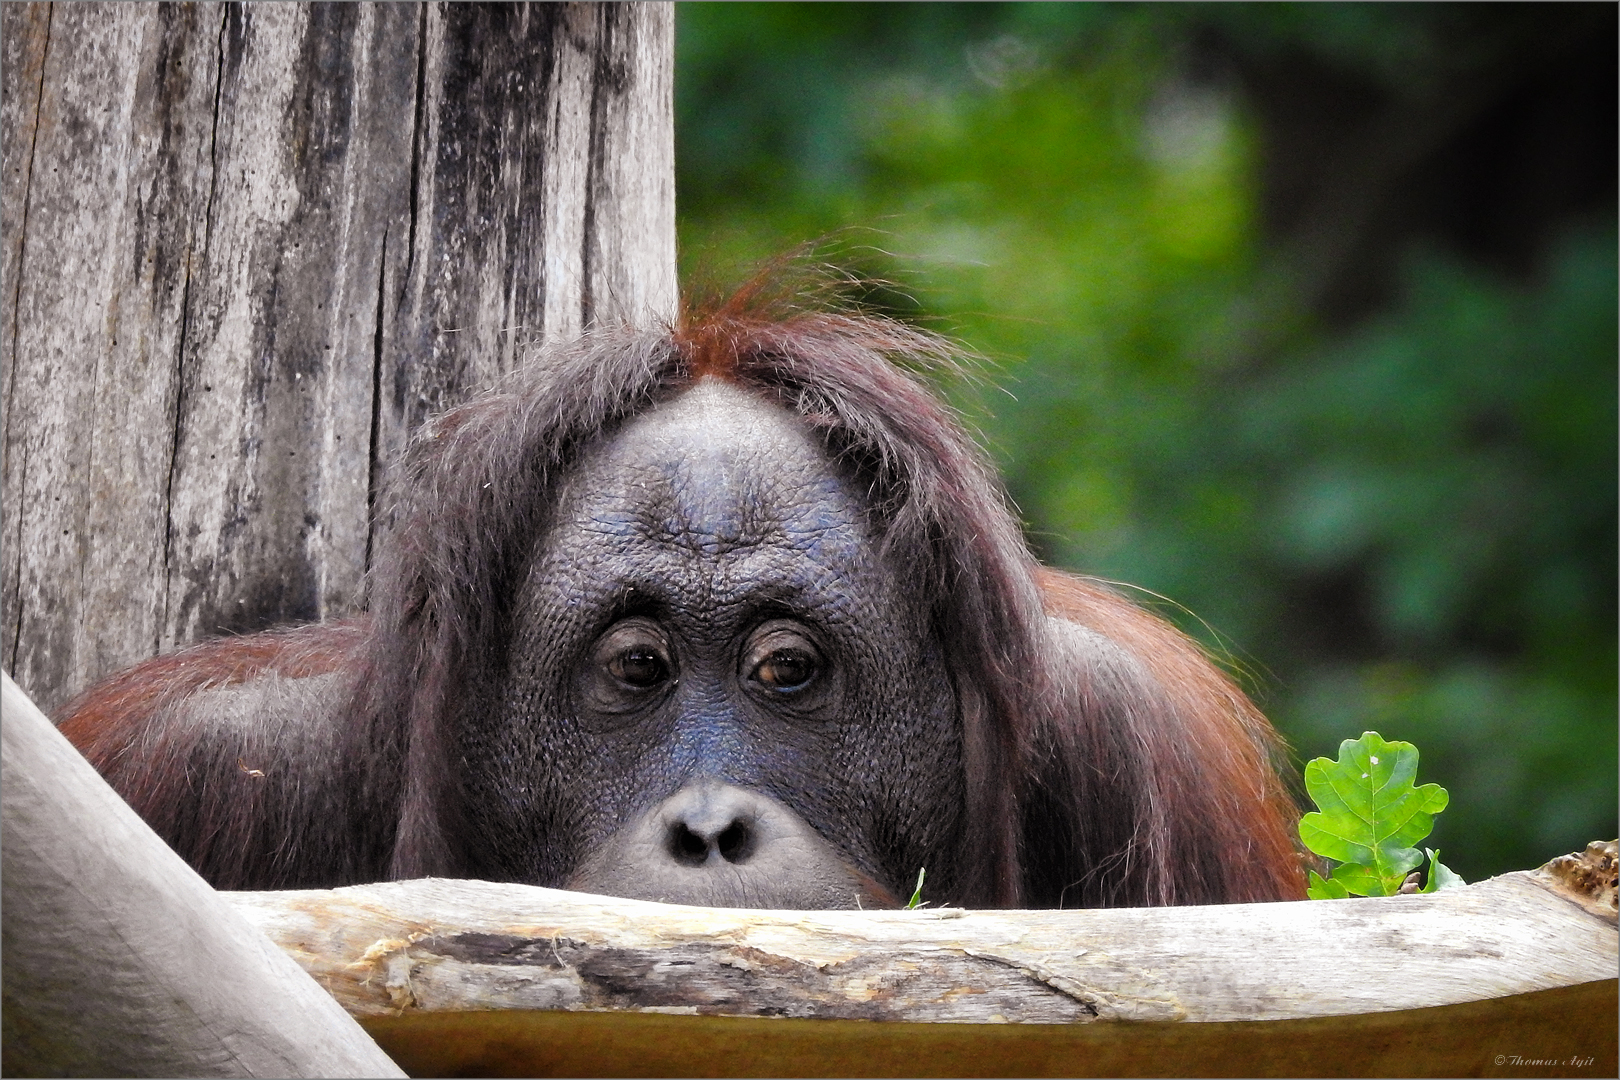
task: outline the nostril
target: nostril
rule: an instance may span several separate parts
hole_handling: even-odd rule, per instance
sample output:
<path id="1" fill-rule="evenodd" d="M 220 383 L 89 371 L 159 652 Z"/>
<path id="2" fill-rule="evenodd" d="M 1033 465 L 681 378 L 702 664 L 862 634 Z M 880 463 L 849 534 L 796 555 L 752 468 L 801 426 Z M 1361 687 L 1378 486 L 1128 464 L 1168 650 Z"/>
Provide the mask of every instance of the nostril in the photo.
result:
<path id="1" fill-rule="evenodd" d="M 671 830 L 670 851 L 676 861 L 689 866 L 699 866 L 708 860 L 709 843 L 683 823 L 677 825 Z"/>
<path id="2" fill-rule="evenodd" d="M 717 847 L 722 857 L 730 863 L 739 864 L 747 861 L 753 853 L 753 832 L 744 821 L 737 820 L 720 833 L 717 839 Z"/>
<path id="3" fill-rule="evenodd" d="M 697 830 L 686 822 L 677 822 L 670 827 L 668 837 L 668 849 L 675 861 L 687 866 L 698 867 L 708 863 L 715 854 L 728 863 L 739 864 L 747 861 L 754 854 L 755 844 L 754 831 L 746 820 L 738 817 L 717 833 L 707 829 Z"/>

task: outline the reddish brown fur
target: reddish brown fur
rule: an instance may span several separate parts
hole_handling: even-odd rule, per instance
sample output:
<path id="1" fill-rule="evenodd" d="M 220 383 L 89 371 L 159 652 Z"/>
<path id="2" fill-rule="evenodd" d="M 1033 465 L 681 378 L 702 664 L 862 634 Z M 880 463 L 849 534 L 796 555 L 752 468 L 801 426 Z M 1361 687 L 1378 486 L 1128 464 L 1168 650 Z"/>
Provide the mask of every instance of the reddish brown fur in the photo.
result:
<path id="1" fill-rule="evenodd" d="M 292 679 L 337 672 L 353 665 L 356 652 L 366 639 L 364 620 L 352 619 L 325 625 L 318 634 L 307 630 L 215 639 L 155 658 L 111 676 L 64 705 L 59 730 L 104 773 L 118 768 L 120 757 L 128 752 L 141 727 L 159 710 L 203 690 L 240 684 L 271 672 Z M 167 778 L 160 775 L 145 775 L 136 789 L 162 789 Z"/>
<path id="2" fill-rule="evenodd" d="M 250 683 L 271 674 L 289 679 L 354 672 L 368 638 L 369 620 L 363 619 L 208 641 L 148 661 L 110 677 L 68 703 L 61 711 L 60 729 L 142 817 L 222 889 L 333 885 L 349 880 L 382 877 L 387 861 L 361 859 L 358 850 L 336 856 L 348 873 L 328 868 L 305 874 L 295 866 L 314 850 L 333 847 L 319 820 L 325 815 L 350 813 L 338 791 L 318 792 L 321 785 L 305 764 L 290 758 L 273 745 L 212 748 L 200 742 L 195 729 L 176 721 L 176 712 L 193 694 Z M 338 760 L 325 762 L 326 772 L 355 777 L 354 762 L 382 757 L 353 736 L 360 734 L 352 727 L 340 735 Z M 285 805 L 301 797 L 286 790 L 307 789 L 306 805 Z M 352 788 L 354 795 L 375 788 L 363 779 Z"/>
<path id="3" fill-rule="evenodd" d="M 1189 860 L 1191 853 L 1174 850 L 1175 817 L 1203 825 L 1211 850 L 1202 853 L 1225 879 L 1216 889 L 1228 902 L 1304 897 L 1304 870 L 1295 836 L 1298 810 L 1278 777 L 1273 760 L 1281 748 L 1269 724 L 1243 692 L 1205 656 L 1197 644 L 1166 623 L 1097 582 L 1043 567 L 1038 577 L 1048 613 L 1096 631 L 1148 661 L 1170 704 L 1158 724 L 1137 730 L 1154 784 L 1142 850 L 1144 886 L 1155 903 L 1197 902 L 1208 898 L 1177 880 L 1177 870 Z"/>

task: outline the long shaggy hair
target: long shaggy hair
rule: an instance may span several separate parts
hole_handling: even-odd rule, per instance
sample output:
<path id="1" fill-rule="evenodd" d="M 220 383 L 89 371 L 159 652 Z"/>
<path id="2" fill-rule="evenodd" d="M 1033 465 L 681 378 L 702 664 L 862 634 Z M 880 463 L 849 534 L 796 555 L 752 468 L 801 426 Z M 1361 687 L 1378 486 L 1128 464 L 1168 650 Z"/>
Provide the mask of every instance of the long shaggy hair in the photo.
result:
<path id="1" fill-rule="evenodd" d="M 671 331 L 603 330 L 540 352 L 493 389 L 423 425 L 392 488 L 381 554 L 369 578 L 370 616 L 344 624 L 202 646 L 134 669 L 69 705 L 64 729 L 147 817 L 162 819 L 180 772 L 227 768 L 263 782 L 254 800 L 203 785 L 184 825 L 205 840 L 178 846 L 217 884 L 311 885 L 461 872 L 456 855 L 465 816 L 449 766 L 462 709 L 504 668 L 512 602 L 562 481 L 586 447 L 706 376 L 726 380 L 798 416 L 865 498 L 905 588 L 930 599 L 934 629 L 945 649 L 959 699 L 966 771 L 963 904 L 1049 906 L 1194 903 L 1294 898 L 1303 894 L 1302 867 L 1291 836 L 1295 810 L 1275 776 L 1273 733 L 1240 691 L 1185 637 L 1100 584 L 1041 568 L 1030 554 L 994 471 L 951 412 L 910 371 L 953 367 L 956 355 L 945 339 L 883 319 L 817 311 L 775 312 L 751 290 Z M 207 751 L 179 731 L 184 695 L 270 670 L 291 678 L 326 671 L 346 680 L 347 714 L 322 762 L 290 762 L 285 778 L 239 763 L 199 760 Z"/>

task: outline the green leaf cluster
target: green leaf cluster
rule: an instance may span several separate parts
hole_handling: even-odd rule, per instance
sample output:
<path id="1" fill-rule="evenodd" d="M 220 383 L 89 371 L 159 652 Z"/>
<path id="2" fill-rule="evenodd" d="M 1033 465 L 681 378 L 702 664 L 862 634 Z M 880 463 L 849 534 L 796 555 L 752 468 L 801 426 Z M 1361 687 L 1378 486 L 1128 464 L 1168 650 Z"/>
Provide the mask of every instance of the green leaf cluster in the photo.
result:
<path id="1" fill-rule="evenodd" d="M 1340 863 L 1326 880 L 1314 871 L 1310 872 L 1310 899 L 1344 898 L 1350 895 L 1389 896 L 1399 893 L 1407 878 L 1428 856 L 1431 867 L 1425 893 L 1463 883 L 1459 877 L 1438 862 L 1438 852 L 1427 848 L 1422 854 L 1413 846 L 1431 833 L 1436 815 L 1446 808 L 1450 795 L 1438 784 L 1415 785 L 1419 754 L 1413 743 L 1384 741 L 1376 732 L 1365 732 L 1360 739 L 1342 741 L 1338 761 L 1317 757 L 1305 767 L 1306 790 L 1320 809 L 1304 816 L 1298 826 L 1301 838 L 1312 852 Z"/>

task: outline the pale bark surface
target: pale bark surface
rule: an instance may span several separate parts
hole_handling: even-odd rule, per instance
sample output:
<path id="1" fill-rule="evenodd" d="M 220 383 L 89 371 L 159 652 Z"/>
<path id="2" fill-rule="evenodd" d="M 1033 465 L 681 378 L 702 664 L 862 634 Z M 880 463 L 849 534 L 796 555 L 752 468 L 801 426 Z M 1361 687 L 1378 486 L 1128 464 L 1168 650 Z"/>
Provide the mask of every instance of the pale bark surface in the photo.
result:
<path id="1" fill-rule="evenodd" d="M 0 589 L 0 662 L 48 709 L 115 668 L 203 636 L 341 615 L 354 608 L 377 528 L 379 472 L 420 421 L 520 362 L 526 348 L 606 322 L 667 320 L 675 312 L 671 8 L 655 4 L 420 5 L 86 4 L 0 6 L 3 47 L 3 371 L 5 544 Z"/>
<path id="2" fill-rule="evenodd" d="M 1086 1023 L 1096 1021 L 1269 1021 L 1430 1008 L 1614 979 L 1620 955 L 1615 926 L 1520 872 L 1438 894 L 1323 902 L 1071 911 L 942 911 L 816 912 L 691 908 L 506 884 L 428 879 L 325 891 L 224 894 L 359 1017 L 476 1010 L 654 1011 L 736 1016 L 983 1023 Z"/>
<path id="3" fill-rule="evenodd" d="M 0 881 L 3 928 L 3 1072 L 11 1076 L 403 1076 L 353 1019 L 283 953 L 252 927 L 134 814 L 8 677 L 0 675 L 4 714 L 0 742 L 4 773 Z"/>

